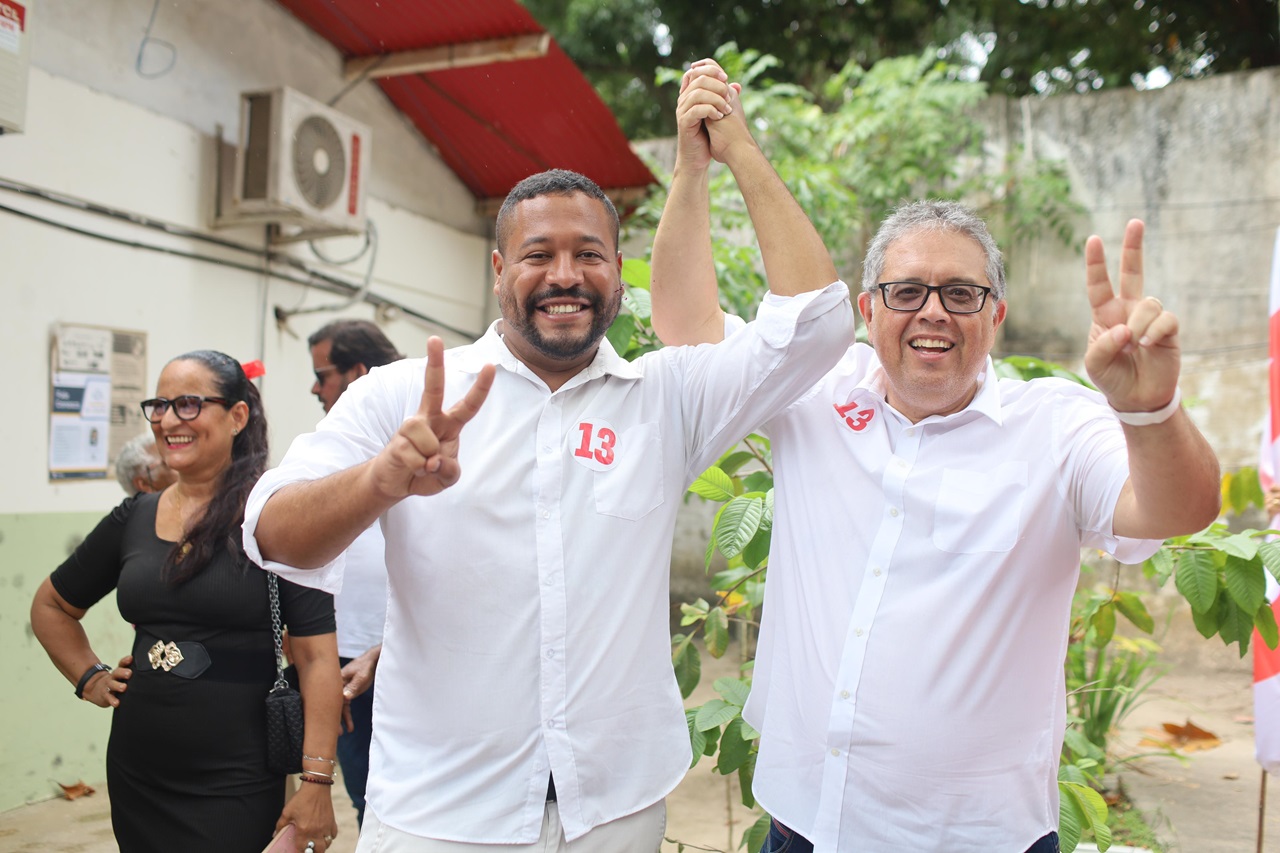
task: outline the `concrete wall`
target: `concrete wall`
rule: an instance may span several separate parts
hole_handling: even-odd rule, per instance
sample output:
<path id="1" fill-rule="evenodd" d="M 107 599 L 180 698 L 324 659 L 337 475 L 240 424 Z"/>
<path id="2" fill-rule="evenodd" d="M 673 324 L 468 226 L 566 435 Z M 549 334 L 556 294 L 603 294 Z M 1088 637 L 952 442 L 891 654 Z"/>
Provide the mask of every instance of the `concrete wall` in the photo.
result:
<path id="1" fill-rule="evenodd" d="M 1074 196 L 1088 211 L 1077 224 L 1079 247 L 1091 232 L 1103 237 L 1113 273 L 1126 220 L 1137 217 L 1146 221 L 1145 259 L 1146 291 L 1179 316 L 1184 361 L 1182 387 L 1195 419 L 1211 440 L 1225 468 L 1255 464 L 1266 409 L 1268 285 L 1280 207 L 1280 69 L 1268 69 L 1175 83 L 1157 91 L 1128 90 L 1016 100 L 992 98 L 983 106 L 994 156 L 1002 156 L 1013 144 L 1024 144 L 1037 156 L 1063 160 L 1068 167 Z M 1010 246 L 1010 308 L 1000 346 L 1005 352 L 1036 354 L 1067 362 L 1078 362 L 1086 341 L 1089 313 L 1084 291 L 1082 253 L 1046 235 L 1031 246 Z"/>
<path id="2" fill-rule="evenodd" d="M 49 334 L 57 323 L 102 325 L 148 332 L 147 387 L 152 388 L 166 360 L 191 348 L 216 348 L 243 360 L 262 357 L 269 371 L 261 383 L 271 430 L 272 457 L 277 460 L 294 436 L 311 428 L 323 412 L 309 391 L 312 381 L 306 335 L 338 316 L 375 317 L 369 305 L 298 316 L 277 328 L 272 309 L 335 304 L 336 296 L 248 272 L 97 240 L 0 211 L 0 349 L 8 366 L 0 445 L 7 448 L 0 492 L 0 679 L 11 686 L 0 701 L 0 810 L 53 795 L 57 783 L 101 780 L 109 714 L 76 699 L 31 634 L 28 611 L 33 591 L 103 514 L 124 497 L 114 481 L 48 483 Z M 343 87 L 338 53 L 270 0 L 205 0 L 201 3 L 161 4 L 153 35 L 174 44 L 173 70 L 152 80 L 138 76 L 133 62 L 153 4 L 147 0 L 40 0 L 32 5 L 33 56 L 25 133 L 0 136 L 0 177 L 207 232 L 213 200 L 217 124 L 228 141 L 236 136 L 240 90 L 288 84 L 325 101 Z M 466 332 L 480 334 L 489 320 L 489 222 L 476 215 L 472 197 L 374 86 L 361 84 L 338 107 L 373 126 L 373 177 L 368 209 L 380 235 L 372 291 Z M 253 257 L 0 190 L 0 204 L 94 233 L 253 264 Z M 84 620 L 98 656 L 112 662 L 128 651 L 129 632 L 109 597 Z M 389 336 L 406 354 L 422 353 L 430 328 L 402 317 L 381 319 Z M 264 229 L 257 227 L 217 232 L 241 243 L 263 246 Z M 357 283 L 369 256 L 333 272 Z M 341 257 L 360 244 L 348 238 L 329 242 L 330 256 Z M 322 267 L 304 246 L 296 256 Z"/>

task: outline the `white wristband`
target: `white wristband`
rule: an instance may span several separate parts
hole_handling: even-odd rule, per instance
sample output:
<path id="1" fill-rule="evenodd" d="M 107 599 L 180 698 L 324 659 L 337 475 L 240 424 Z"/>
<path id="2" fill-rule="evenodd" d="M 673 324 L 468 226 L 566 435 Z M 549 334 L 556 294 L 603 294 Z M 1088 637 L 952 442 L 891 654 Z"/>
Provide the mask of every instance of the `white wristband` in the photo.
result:
<path id="1" fill-rule="evenodd" d="M 1143 426 L 1160 424 L 1168 420 L 1179 409 L 1181 402 L 1180 388 L 1176 388 L 1173 397 L 1170 402 L 1159 410 L 1148 412 L 1122 412 L 1113 410 L 1116 416 L 1122 423 L 1133 426 Z"/>

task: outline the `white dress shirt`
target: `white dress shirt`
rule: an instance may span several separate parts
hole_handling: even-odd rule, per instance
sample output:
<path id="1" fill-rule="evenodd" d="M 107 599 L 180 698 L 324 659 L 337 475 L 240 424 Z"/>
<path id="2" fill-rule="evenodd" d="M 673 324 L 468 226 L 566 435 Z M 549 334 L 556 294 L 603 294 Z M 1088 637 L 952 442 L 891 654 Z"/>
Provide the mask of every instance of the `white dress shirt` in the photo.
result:
<path id="1" fill-rule="evenodd" d="M 1122 429 L 1098 393 L 1058 379 L 993 382 L 990 359 L 976 398 L 962 411 L 913 423 L 886 404 L 883 372 L 870 347 L 858 343 L 812 392 L 767 424 L 775 466 L 776 518 L 753 686 L 744 716 L 763 735 L 753 784 L 756 798 L 771 815 L 812 841 L 818 853 L 1020 852 L 1058 826 L 1057 768 L 1065 724 L 1064 654 L 1082 547 L 1103 549 L 1124 562 L 1142 561 L 1161 544 L 1112 536 L 1112 512 L 1129 471 Z"/>
<path id="2" fill-rule="evenodd" d="M 853 320 L 846 286 L 840 281 L 816 293 L 766 300 L 755 322 L 724 345 L 663 349 L 628 364 L 603 340 L 593 362 L 554 393 L 506 348 L 495 324 L 479 342 L 446 352 L 445 408 L 462 396 L 486 362 L 499 366 L 489 398 L 460 436 L 461 481 L 437 496 L 405 498 L 382 517 L 389 582 L 388 618 L 376 686 L 368 804 L 381 822 L 414 835 L 458 842 L 530 844 L 539 838 L 549 774 L 554 777 L 566 839 L 660 801 L 682 778 L 692 758 L 682 704 L 670 661 L 668 568 L 676 514 L 687 485 L 743 434 L 802 395 L 838 360 L 852 340 Z M 414 358 L 378 368 L 351 385 L 314 433 L 298 437 L 279 466 L 262 477 L 246 507 L 245 544 L 251 558 L 262 561 L 252 534 L 268 496 L 290 482 L 322 477 L 372 458 L 420 404 L 425 360 Z M 310 572 L 264 563 L 289 578 L 331 590 L 342 570 L 342 558 Z"/>
<path id="3" fill-rule="evenodd" d="M 387 606 L 387 574 L 385 562 L 385 543 L 380 525 L 375 524 L 360 534 L 347 550 L 345 559 L 341 590 L 335 594 L 338 652 L 342 658 L 355 658 L 382 642 Z"/>

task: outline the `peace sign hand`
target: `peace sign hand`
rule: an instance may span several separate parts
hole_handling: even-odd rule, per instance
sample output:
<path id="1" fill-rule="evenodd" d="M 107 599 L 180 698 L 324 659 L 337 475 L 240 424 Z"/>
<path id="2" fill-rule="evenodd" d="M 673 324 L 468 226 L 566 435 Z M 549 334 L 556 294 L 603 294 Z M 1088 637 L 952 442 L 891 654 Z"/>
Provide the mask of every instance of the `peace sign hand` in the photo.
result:
<path id="1" fill-rule="evenodd" d="M 372 476 L 376 488 L 383 495 L 397 501 L 407 496 L 437 494 L 457 482 L 461 472 L 457 457 L 462 428 L 476 415 L 487 396 L 495 376 L 494 365 L 485 365 L 466 394 L 447 411 L 442 411 L 445 386 L 444 345 L 440 338 L 434 336 L 428 339 L 424 389 L 418 411 L 404 421 L 391 441 L 373 461 Z"/>
<path id="2" fill-rule="evenodd" d="M 1129 221 L 1125 232 L 1119 272 L 1119 292 L 1114 292 L 1108 273 L 1101 239 L 1095 235 L 1088 239 L 1085 249 L 1087 290 L 1092 312 L 1092 326 L 1085 356 L 1086 371 L 1113 408 L 1122 412 L 1145 412 L 1159 410 L 1171 401 L 1176 391 L 1180 368 L 1180 352 L 1177 317 L 1165 310 L 1157 298 L 1143 298 L 1143 223 L 1137 219 Z"/>

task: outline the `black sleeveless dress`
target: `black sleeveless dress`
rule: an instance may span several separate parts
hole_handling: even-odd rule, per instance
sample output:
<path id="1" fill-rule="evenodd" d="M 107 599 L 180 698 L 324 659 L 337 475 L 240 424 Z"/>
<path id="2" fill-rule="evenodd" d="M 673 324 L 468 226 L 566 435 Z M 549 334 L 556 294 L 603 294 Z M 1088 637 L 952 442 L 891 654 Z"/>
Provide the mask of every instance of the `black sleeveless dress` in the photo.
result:
<path id="1" fill-rule="evenodd" d="M 163 579 L 160 571 L 173 543 L 158 539 L 154 529 L 159 495 L 137 495 L 118 506 L 50 577 L 54 587 L 71 605 L 87 609 L 115 588 L 121 614 L 137 631 L 134 674 L 113 715 L 107 754 L 107 776 L 114 832 L 122 853 L 257 853 L 268 843 L 284 802 L 283 778 L 265 767 L 265 696 L 274 680 L 273 643 L 266 573 L 250 564 L 241 549 L 222 553 L 195 578 L 174 587 Z M 335 631 L 333 596 L 280 580 L 282 618 L 292 636 L 311 636 Z M 204 676 L 189 679 L 137 664 L 157 638 L 166 641 L 195 641 L 204 645 L 214 663 Z M 127 651 L 117 650 L 102 655 L 112 664 Z"/>

